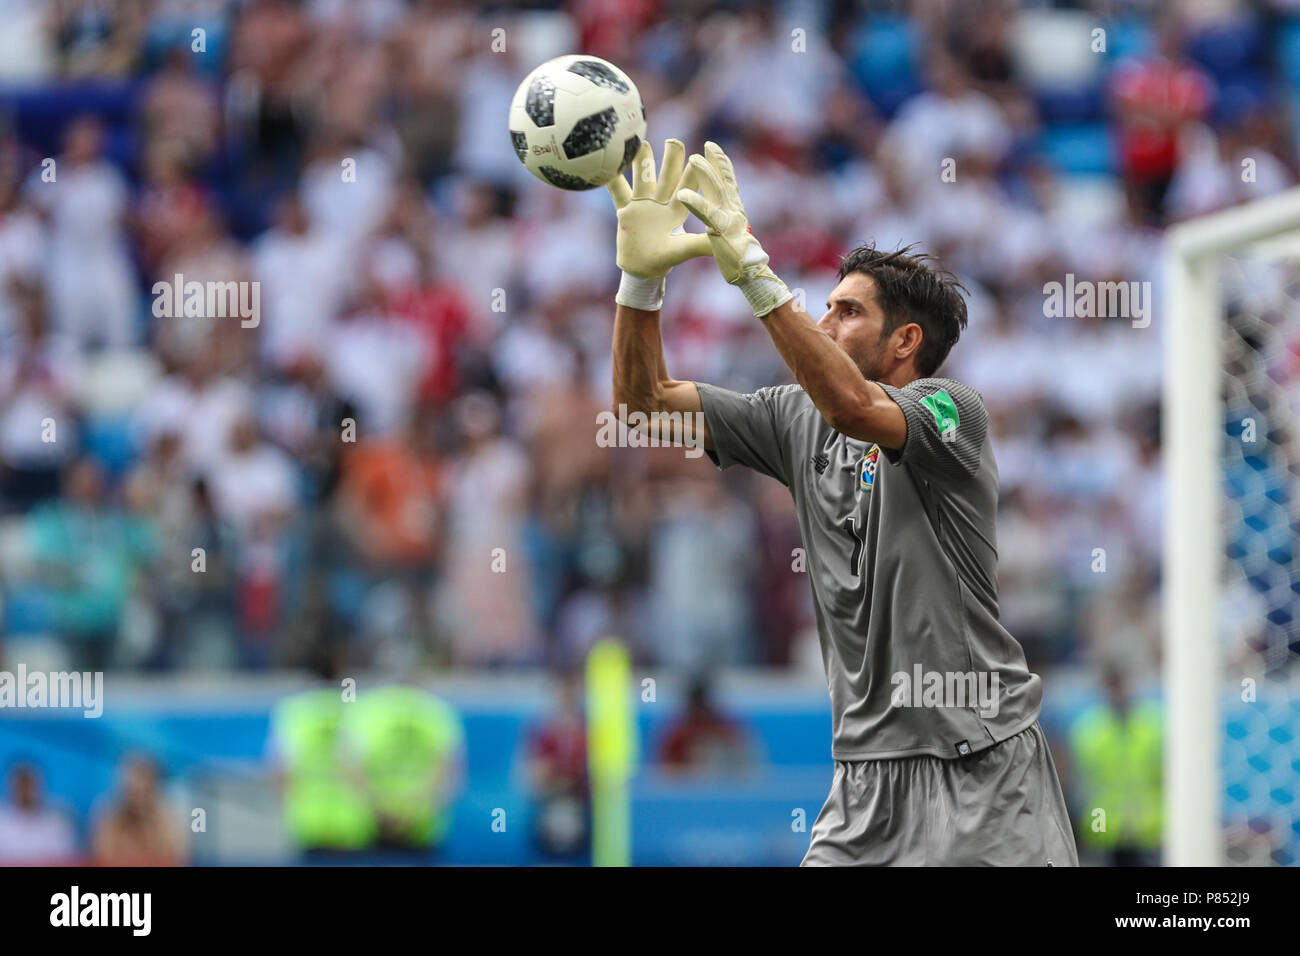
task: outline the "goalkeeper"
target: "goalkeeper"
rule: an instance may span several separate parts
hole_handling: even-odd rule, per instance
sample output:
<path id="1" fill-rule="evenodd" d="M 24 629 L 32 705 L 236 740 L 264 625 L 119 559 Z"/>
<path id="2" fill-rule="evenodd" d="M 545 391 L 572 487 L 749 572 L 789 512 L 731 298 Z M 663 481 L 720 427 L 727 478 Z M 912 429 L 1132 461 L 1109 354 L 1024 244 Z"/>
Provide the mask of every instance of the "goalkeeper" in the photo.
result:
<path id="1" fill-rule="evenodd" d="M 783 482 L 791 492 L 803 537 L 832 709 L 834 775 L 831 792 L 813 827 L 803 865 L 1078 865 L 1075 843 L 1048 745 L 1040 727 L 1041 681 L 1028 670 L 1021 646 L 999 623 L 995 531 L 999 482 L 984 405 L 975 390 L 935 375 L 967 322 L 961 284 L 920 255 L 861 247 L 847 254 L 821 320 L 814 321 L 798 307 L 748 227 L 732 164 L 716 144 L 685 161 L 683 144 L 669 139 L 657 178 L 650 146 L 644 143 L 632 166 L 634 186 L 618 176 L 609 186 L 618 214 L 617 263 L 622 270 L 613 340 L 613 406 L 646 415 L 660 439 L 701 441 L 719 468 L 741 464 Z M 670 267 L 700 254 L 713 256 L 724 278 L 743 293 L 798 383 L 741 395 L 713 385 L 672 380 L 666 372 L 658 316 Z M 698 412 L 703 412 L 704 435 L 666 434 L 675 428 Z M 688 209 L 707 227 L 703 235 L 681 231 Z"/>

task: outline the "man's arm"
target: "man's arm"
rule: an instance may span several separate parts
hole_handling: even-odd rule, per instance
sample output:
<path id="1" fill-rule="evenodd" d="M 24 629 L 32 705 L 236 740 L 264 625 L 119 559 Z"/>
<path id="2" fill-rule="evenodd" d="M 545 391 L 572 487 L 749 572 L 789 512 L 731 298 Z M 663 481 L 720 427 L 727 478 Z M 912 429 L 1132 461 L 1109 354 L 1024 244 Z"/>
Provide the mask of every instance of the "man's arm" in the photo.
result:
<path id="1" fill-rule="evenodd" d="M 658 440 L 697 446 L 705 440 L 701 400 L 694 383 L 672 381 L 667 375 L 658 318 L 667 274 L 673 266 L 692 257 L 711 254 L 711 243 L 705 235 L 681 232 L 688 211 L 675 196 L 682 185 L 699 185 L 694 174 L 683 175 L 685 152 L 680 140 L 666 140 L 662 167 L 656 177 L 651 144 L 643 143 L 632 164 L 632 186 L 619 174 L 607 185 L 618 214 L 617 265 L 624 271 L 618 292 L 613 343 L 613 410 L 625 424 L 631 412 L 651 416 L 646 431 Z M 667 426 L 662 413 L 678 413 Z M 684 423 L 701 424 L 685 432 Z"/>
<path id="2" fill-rule="evenodd" d="M 906 419 L 902 410 L 878 384 L 865 378 L 850 357 L 790 299 L 761 318 L 781 356 L 825 420 L 837 431 L 851 438 L 877 443 L 886 448 L 902 448 L 907 435 Z"/>
<path id="3" fill-rule="evenodd" d="M 707 187 L 710 196 L 687 189 L 678 190 L 678 199 L 707 226 L 714 257 L 725 279 L 742 290 L 757 317 L 762 319 L 780 354 L 823 418 L 838 432 L 859 440 L 876 442 L 886 448 L 901 449 L 908 430 L 904 413 L 879 384 L 866 380 L 854 362 L 795 303 L 787 286 L 769 269 L 769 257 L 749 230 L 748 219 L 740 199 L 733 164 L 716 143 L 706 143 L 707 160 L 697 154 L 689 158 L 687 170 L 695 182 Z"/>
<path id="4" fill-rule="evenodd" d="M 628 413 L 639 412 L 651 417 L 648 432 L 653 437 L 682 444 L 688 439 L 695 445 L 702 443 L 705 450 L 714 450 L 703 422 L 702 405 L 697 386 L 692 382 L 680 382 L 668 378 L 663 351 L 658 311 L 647 311 L 619 305 L 616 312 L 613 339 L 613 410 L 625 424 Z M 689 436 L 681 434 L 681 425 L 687 421 L 686 415 L 691 415 L 690 421 L 699 423 Z M 679 412 L 666 420 L 661 414 Z M 661 433 L 661 425 L 669 425 L 663 431 L 673 434 Z"/>

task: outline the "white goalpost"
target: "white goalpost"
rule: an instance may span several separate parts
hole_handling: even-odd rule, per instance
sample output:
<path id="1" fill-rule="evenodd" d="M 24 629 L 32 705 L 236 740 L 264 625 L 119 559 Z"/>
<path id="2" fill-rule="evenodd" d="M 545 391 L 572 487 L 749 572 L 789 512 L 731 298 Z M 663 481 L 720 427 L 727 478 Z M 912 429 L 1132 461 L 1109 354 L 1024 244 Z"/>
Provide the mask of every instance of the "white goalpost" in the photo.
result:
<path id="1" fill-rule="evenodd" d="M 1164 328 L 1163 443 L 1165 483 L 1163 621 L 1165 716 L 1165 864 L 1219 866 L 1225 862 L 1223 776 L 1225 675 L 1220 624 L 1225 575 L 1224 491 L 1220 449 L 1225 436 L 1224 378 L 1225 297 L 1222 278 L 1223 263 L 1233 256 L 1263 257 L 1272 262 L 1300 261 L 1300 188 L 1172 227 L 1166 234 L 1164 270 L 1165 293 Z"/>

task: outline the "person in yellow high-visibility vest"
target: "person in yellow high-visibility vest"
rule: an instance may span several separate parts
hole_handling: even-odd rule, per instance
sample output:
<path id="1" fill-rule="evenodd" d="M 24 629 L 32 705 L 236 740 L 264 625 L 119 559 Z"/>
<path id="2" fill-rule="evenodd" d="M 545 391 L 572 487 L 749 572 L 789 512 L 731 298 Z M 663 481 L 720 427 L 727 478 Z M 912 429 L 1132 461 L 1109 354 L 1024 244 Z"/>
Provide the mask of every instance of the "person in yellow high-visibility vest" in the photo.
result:
<path id="1" fill-rule="evenodd" d="M 366 850 L 376 836 L 376 821 L 364 794 L 351 775 L 341 744 L 340 735 L 345 709 L 354 705 L 344 701 L 341 688 L 328 684 L 289 696 L 276 704 L 271 717 L 271 744 L 281 787 L 286 827 L 292 843 L 309 858 Z"/>
<path id="2" fill-rule="evenodd" d="M 452 822 L 451 805 L 459 790 L 463 774 L 464 734 L 460 717 L 451 706 L 433 694 L 407 684 L 360 690 L 356 701 L 348 707 L 344 729 L 346 744 L 376 817 L 379 849 L 424 853 L 436 849 L 445 838 Z"/>
<path id="3" fill-rule="evenodd" d="M 1163 829 L 1162 712 L 1158 702 L 1132 702 L 1123 672 L 1116 666 L 1108 666 L 1103 675 L 1107 699 L 1082 713 L 1071 727 L 1070 736 L 1082 810 L 1079 825 L 1080 845 L 1114 866 L 1158 864 Z"/>

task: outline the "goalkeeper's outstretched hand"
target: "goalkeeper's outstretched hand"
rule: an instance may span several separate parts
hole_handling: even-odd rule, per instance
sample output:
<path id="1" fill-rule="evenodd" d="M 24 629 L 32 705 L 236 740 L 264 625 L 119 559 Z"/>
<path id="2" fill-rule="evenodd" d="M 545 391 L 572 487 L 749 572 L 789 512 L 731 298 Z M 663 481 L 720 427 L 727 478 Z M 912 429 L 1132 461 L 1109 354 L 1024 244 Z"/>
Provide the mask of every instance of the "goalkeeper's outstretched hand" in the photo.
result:
<path id="1" fill-rule="evenodd" d="M 713 255 L 724 278 L 742 290 L 757 317 L 761 317 L 793 298 L 788 288 L 769 267 L 769 257 L 749 229 L 748 219 L 740 199 L 733 165 L 721 148 L 709 141 L 705 148 L 705 156 L 695 154 L 690 157 L 683 180 L 684 187 L 692 181 L 704 188 L 704 192 L 683 188 L 676 193 L 679 201 L 705 224 Z"/>
<path id="2" fill-rule="evenodd" d="M 694 176 L 683 177 L 685 150 L 682 141 L 669 138 L 665 143 L 662 165 L 656 178 L 653 151 L 649 142 L 643 142 L 632 164 L 632 186 L 619 174 L 607 186 L 616 207 L 618 220 L 617 264 L 626 274 L 643 279 L 664 277 L 676 265 L 688 259 L 711 254 L 711 241 L 703 234 L 688 234 L 681 229 L 687 216 L 687 209 L 678 198 L 679 187 L 694 183 Z"/>

